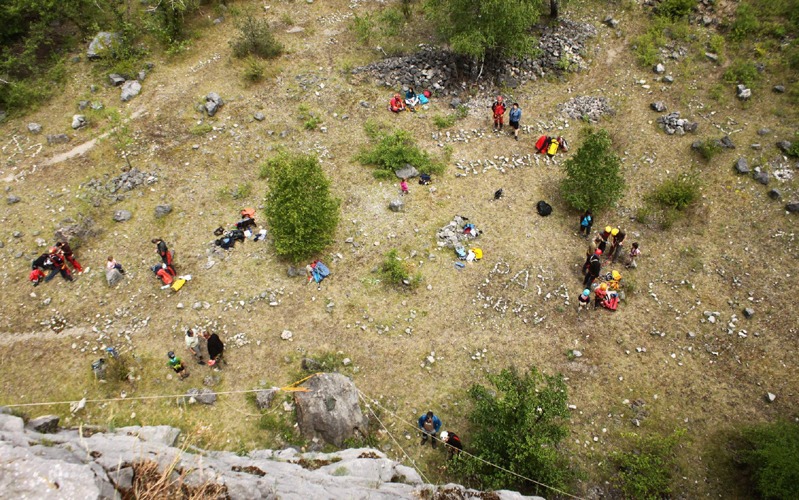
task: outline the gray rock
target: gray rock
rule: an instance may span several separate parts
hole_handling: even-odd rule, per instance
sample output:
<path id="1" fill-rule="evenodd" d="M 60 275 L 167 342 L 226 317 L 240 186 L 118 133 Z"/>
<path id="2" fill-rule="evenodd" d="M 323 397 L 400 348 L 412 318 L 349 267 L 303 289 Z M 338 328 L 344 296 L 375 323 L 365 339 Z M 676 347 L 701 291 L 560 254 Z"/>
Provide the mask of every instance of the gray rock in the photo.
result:
<path id="1" fill-rule="evenodd" d="M 94 110 L 101 110 L 105 107 L 104 106 L 101 102 L 92 102 L 91 104 L 91 108 Z"/>
<path id="2" fill-rule="evenodd" d="M 13 237 L 17 239 L 22 237 L 25 234 L 19 231 L 14 231 L 12 234 Z"/>
<path id="3" fill-rule="evenodd" d="M 777 85 L 773 87 L 773 91 L 776 93 L 785 93 L 786 90 L 784 86 L 782 85 Z"/>
<path id="4" fill-rule="evenodd" d="M 117 269 L 112 269 L 110 270 L 105 270 L 105 274 L 108 286 L 115 286 L 125 278 Z"/>
<path id="5" fill-rule="evenodd" d="M 663 82 L 668 83 L 670 84 L 674 82 L 674 80 L 673 76 L 669 75 L 667 75 L 663 77 Z"/>
<path id="6" fill-rule="evenodd" d="M 120 39 L 118 33 L 108 32 L 104 32 L 100 31 L 93 39 L 90 44 L 86 54 L 89 59 L 97 59 L 102 57 L 104 51 L 112 47 L 114 43 L 118 43 Z"/>
<path id="7" fill-rule="evenodd" d="M 270 406 L 278 390 L 277 388 L 269 388 L 271 389 L 259 390 L 256 394 L 256 404 L 259 410 L 267 410 Z"/>
<path id="8" fill-rule="evenodd" d="M 758 135 L 763 136 L 767 135 L 771 133 L 771 130 L 767 128 L 762 128 L 757 131 L 757 133 Z"/>
<path id="9" fill-rule="evenodd" d="M 787 212 L 792 213 L 799 213 L 799 202 L 794 202 L 786 204 L 785 209 Z"/>
<path id="10" fill-rule="evenodd" d="M 202 404 L 208 405 L 212 405 L 216 402 L 217 396 L 215 392 L 209 389 L 205 388 L 198 389 L 196 388 L 192 388 L 187 391 L 186 396 L 190 398 L 194 398 L 198 402 Z"/>
<path id="11" fill-rule="evenodd" d="M 761 171 L 759 172 L 755 172 L 753 176 L 755 180 L 759 182 L 764 185 L 768 185 L 768 184 L 770 180 L 770 176 L 767 172 Z"/>
<path id="12" fill-rule="evenodd" d="M 735 149 L 735 145 L 729 136 L 725 136 L 720 139 L 720 145 L 724 148 L 731 149 Z"/>
<path id="13" fill-rule="evenodd" d="M 653 71 L 657 74 L 661 74 L 665 73 L 665 68 L 663 64 L 662 64 L 659 63 L 654 66 Z"/>
<path id="14" fill-rule="evenodd" d="M 657 101 L 650 104 L 650 108 L 655 111 L 658 112 L 664 112 L 668 109 L 663 101 Z"/>
<path id="15" fill-rule="evenodd" d="M 301 267 L 295 267 L 291 265 L 289 265 L 287 269 L 287 273 L 288 277 L 292 277 L 305 276 L 306 274 L 305 268 Z"/>
<path id="16" fill-rule="evenodd" d="M 61 227 L 54 232 L 54 239 L 57 241 L 64 241 L 69 243 L 73 250 L 79 247 L 83 243 L 102 232 L 96 227 L 91 217 L 84 217 L 79 223 L 66 225 Z"/>
<path id="17" fill-rule="evenodd" d="M 90 101 L 86 100 L 82 100 L 78 102 L 78 107 L 79 111 L 82 111 L 89 107 L 90 103 Z"/>
<path id="18" fill-rule="evenodd" d="M 371 104 L 369 102 L 365 101 L 360 101 L 360 106 L 364 108 L 370 108 L 371 106 Z"/>
<path id="19" fill-rule="evenodd" d="M 453 98 L 450 102 L 450 107 L 454 109 L 460 108 L 459 107 L 462 105 L 462 101 L 458 98 Z"/>
<path id="20" fill-rule="evenodd" d="M 132 467 L 121 467 L 123 468 L 109 470 L 107 473 L 109 478 L 116 488 L 118 490 L 125 492 L 131 490 L 133 486 L 134 472 Z"/>
<path id="21" fill-rule="evenodd" d="M 774 200 L 780 200 L 782 199 L 782 195 L 780 191 L 776 189 L 771 189 L 768 193 L 769 197 Z"/>
<path id="22" fill-rule="evenodd" d="M 7 197 L 7 204 L 10 205 L 17 203 L 21 201 L 19 197 L 15 195 L 11 194 Z"/>
<path id="23" fill-rule="evenodd" d="M 257 121 L 263 121 L 265 120 L 265 116 L 264 114 L 260 112 L 256 112 L 254 115 L 254 119 Z"/>
<path id="24" fill-rule="evenodd" d="M 118 74 L 108 74 L 111 85 L 116 86 L 121 86 L 125 83 L 126 79 L 122 76 Z"/>
<path id="25" fill-rule="evenodd" d="M 395 171 L 396 176 L 401 179 L 409 179 L 414 178 L 419 176 L 418 170 L 413 166 L 409 164 L 405 164 L 403 168 Z"/>
<path id="26" fill-rule="evenodd" d="M 1 413 L 0 416 L 0 431 L 5 432 L 22 433 L 25 426 L 24 422 L 22 418 L 5 413 Z"/>
<path id="27" fill-rule="evenodd" d="M 743 311 L 744 316 L 748 319 L 752 317 L 755 313 L 754 309 L 750 308 L 745 308 Z"/>
<path id="28" fill-rule="evenodd" d="M 736 161 L 735 165 L 735 169 L 737 173 L 742 174 L 748 174 L 750 171 L 746 158 L 742 157 L 741 157 Z"/>
<path id="29" fill-rule="evenodd" d="M 118 210 L 114 212 L 113 216 L 113 220 L 117 222 L 124 222 L 129 220 L 132 218 L 132 214 L 130 211 L 124 210 Z"/>
<path id="30" fill-rule="evenodd" d="M 73 115 L 72 121 L 71 125 L 73 129 L 78 129 L 82 127 L 87 125 L 87 123 L 86 119 L 84 115 Z"/>
<path id="31" fill-rule="evenodd" d="M 38 123 L 32 122 L 27 125 L 27 128 L 31 134 L 39 134 L 42 130 L 42 126 Z"/>
<path id="32" fill-rule="evenodd" d="M 754 143 L 749 146 L 754 150 L 760 150 L 762 147 L 760 143 Z"/>
<path id="33" fill-rule="evenodd" d="M 338 446 L 342 446 L 345 440 L 358 436 L 366 435 L 368 421 L 362 413 L 359 404 L 358 392 L 351 380 L 342 374 L 334 373 L 323 373 L 313 377 L 303 384 L 310 391 L 293 393 L 296 407 L 297 419 L 301 433 L 308 439 L 321 438 L 326 442 Z"/>
<path id="34" fill-rule="evenodd" d="M 48 145 L 59 144 L 65 144 L 70 141 L 70 137 L 65 134 L 58 134 L 54 135 L 46 135 Z"/>
<path id="35" fill-rule="evenodd" d="M 137 426 L 123 427 L 117 430 L 118 433 L 130 436 L 135 436 L 141 441 L 154 444 L 166 446 L 174 446 L 180 434 L 180 430 L 170 426 L 163 425 L 159 426 L 149 426 L 141 427 Z"/>
<path id="36" fill-rule="evenodd" d="M 46 415 L 31 420 L 27 423 L 26 428 L 41 433 L 53 433 L 57 431 L 60 418 L 54 415 Z"/>
<path id="37" fill-rule="evenodd" d="M 172 212 L 172 206 L 168 204 L 164 204 L 166 205 L 157 205 L 154 210 L 155 217 L 157 218 L 161 218 L 166 216 Z"/>
<path id="38" fill-rule="evenodd" d="M 741 84 L 740 84 L 736 86 L 736 91 L 737 97 L 741 100 L 746 100 L 750 98 L 752 94 L 750 89 L 748 89 L 745 85 Z"/>
<path id="39" fill-rule="evenodd" d="M 137 75 L 137 78 L 140 82 L 145 80 L 147 76 L 147 72 L 143 70 L 141 71 L 139 71 Z"/>
<path id="40" fill-rule="evenodd" d="M 389 209 L 393 212 L 402 212 L 404 209 L 404 201 L 400 199 L 395 199 L 397 200 L 392 200 L 389 204 Z"/>
<path id="41" fill-rule="evenodd" d="M 607 15 L 603 20 L 603 24 L 607 25 L 609 27 L 614 29 L 618 26 L 619 22 L 618 20 L 614 19 L 611 15 Z"/>
<path id="42" fill-rule="evenodd" d="M 207 387 L 212 387 L 218 385 L 221 381 L 221 377 L 209 375 L 203 378 L 203 385 Z"/>
<path id="43" fill-rule="evenodd" d="M 224 102 L 220 96 L 216 92 L 211 92 L 206 96 L 205 100 L 205 104 L 204 108 L 208 116 L 214 116 L 217 112 L 224 104 Z"/>
<path id="44" fill-rule="evenodd" d="M 713 53 L 706 52 L 705 55 L 708 59 L 714 62 L 718 62 L 719 57 L 718 56 L 717 54 Z"/>
<path id="45" fill-rule="evenodd" d="M 142 88 L 141 84 L 136 80 L 129 80 L 124 82 L 122 86 L 121 95 L 121 101 L 126 102 L 139 94 Z"/>
<path id="46" fill-rule="evenodd" d="M 786 140 L 782 140 L 778 142 L 777 141 L 776 145 L 780 151 L 784 153 L 788 153 L 792 147 L 792 142 Z"/>

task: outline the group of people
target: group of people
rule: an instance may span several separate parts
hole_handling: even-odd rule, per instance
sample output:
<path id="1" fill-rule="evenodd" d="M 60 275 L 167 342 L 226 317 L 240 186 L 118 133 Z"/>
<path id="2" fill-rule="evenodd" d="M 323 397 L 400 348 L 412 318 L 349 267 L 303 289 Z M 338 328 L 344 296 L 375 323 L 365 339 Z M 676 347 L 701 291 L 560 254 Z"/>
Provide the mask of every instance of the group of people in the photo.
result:
<path id="1" fill-rule="evenodd" d="M 445 445 L 449 453 L 450 458 L 458 454 L 463 450 L 463 446 L 458 435 L 450 431 L 443 431 L 439 432 L 442 426 L 441 420 L 431 410 L 426 413 L 421 415 L 418 419 L 418 425 L 421 435 L 421 446 L 425 445 L 429 438 L 432 448 L 435 449 L 439 440 Z"/>
<path id="2" fill-rule="evenodd" d="M 187 329 L 184 340 L 186 347 L 192 358 L 200 365 L 207 365 L 213 367 L 214 371 L 219 371 L 222 364 L 228 364 L 224 357 L 224 344 L 217 333 L 209 333 L 206 331 L 199 335 L 191 329 Z M 167 353 L 168 360 L 167 365 L 178 375 L 181 380 L 189 376 L 189 372 L 181 359 L 172 350 Z M 205 339 L 202 343 L 200 338 Z"/>
<path id="3" fill-rule="evenodd" d="M 73 277 L 68 264 L 72 266 L 73 271 L 79 274 L 83 272 L 83 268 L 76 259 L 70 246 L 67 242 L 59 241 L 47 251 L 32 261 L 29 279 L 34 286 L 38 286 L 42 281 L 48 282 L 59 274 L 67 281 L 73 281 Z M 48 274 L 44 273 L 48 270 Z"/>
<path id="4" fill-rule="evenodd" d="M 522 114 L 522 111 L 517 102 L 513 102 L 509 110 L 504 100 L 503 96 L 496 96 L 496 100 L 492 103 L 491 107 L 494 131 L 498 132 L 502 131 L 504 124 L 504 116 L 507 111 L 508 113 L 509 124 L 513 131 L 514 139 L 518 141 L 519 137 L 520 122 Z"/>
<path id="5" fill-rule="evenodd" d="M 400 93 L 395 94 L 393 98 L 389 101 L 388 109 L 393 112 L 397 113 L 408 110 L 408 111 L 415 112 L 416 106 L 427 104 L 432 94 L 429 90 L 425 90 L 421 93 L 416 93 L 413 87 L 409 87 L 404 90 L 405 95 L 404 99 Z"/>

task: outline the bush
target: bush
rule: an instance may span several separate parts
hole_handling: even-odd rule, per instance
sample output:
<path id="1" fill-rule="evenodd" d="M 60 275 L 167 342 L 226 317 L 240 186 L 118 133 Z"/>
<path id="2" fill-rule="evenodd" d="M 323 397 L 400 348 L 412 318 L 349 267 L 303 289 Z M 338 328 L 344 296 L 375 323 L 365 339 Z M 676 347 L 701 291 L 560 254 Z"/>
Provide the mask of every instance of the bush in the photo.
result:
<path id="1" fill-rule="evenodd" d="M 736 10 L 735 19 L 731 26 L 730 32 L 730 37 L 734 40 L 740 41 L 757 32 L 760 28 L 760 23 L 757 17 L 755 8 L 747 3 L 740 3 Z"/>
<path id="2" fill-rule="evenodd" d="M 597 212 L 610 207 L 621 198 L 625 188 L 625 182 L 620 172 L 621 162 L 619 158 L 612 150 L 612 142 L 606 130 L 602 129 L 598 131 L 588 129 L 583 143 L 573 156 L 566 161 L 563 166 L 566 175 L 561 184 L 561 193 L 565 200 L 575 209 L 580 211 L 589 210 Z"/>
<path id="3" fill-rule="evenodd" d="M 699 190 L 700 186 L 697 174 L 688 174 L 668 179 L 655 188 L 648 196 L 649 200 L 660 205 L 665 208 L 681 211 L 691 205 L 699 196 Z"/>
<path id="4" fill-rule="evenodd" d="M 750 61 L 736 60 L 731 65 L 723 74 L 723 79 L 726 83 L 733 84 L 743 84 L 748 87 L 752 87 L 760 81 L 761 75 L 754 63 Z"/>
<path id="5" fill-rule="evenodd" d="M 267 161 L 265 167 L 269 177 L 270 189 L 266 198 L 266 218 L 271 228 L 276 253 L 295 262 L 310 257 L 319 252 L 332 242 L 339 219 L 339 200 L 330 195 L 330 182 L 325 175 L 317 159 L 308 155 L 293 155 L 281 153 Z"/>
<path id="6" fill-rule="evenodd" d="M 707 140 L 703 141 L 699 141 L 698 147 L 694 148 L 699 154 L 706 162 L 710 162 L 715 156 L 721 152 L 722 148 L 721 143 L 717 140 Z"/>
<path id="7" fill-rule="evenodd" d="M 414 288 L 420 284 L 422 280 L 421 274 L 418 273 L 412 277 L 405 262 L 399 257 L 397 249 L 393 249 L 386 254 L 379 271 L 382 280 L 386 283 L 396 286 L 409 286 Z"/>
<path id="8" fill-rule="evenodd" d="M 237 25 L 239 32 L 238 37 L 230 41 L 234 57 L 244 57 L 250 55 L 268 59 L 277 57 L 283 53 L 283 46 L 274 37 L 265 19 L 256 19 L 251 16 L 248 16 Z"/>
<path id="9" fill-rule="evenodd" d="M 733 450 L 735 462 L 746 467 L 746 472 L 751 479 L 756 490 L 762 498 L 787 500 L 799 498 L 799 425 L 792 422 L 776 422 L 749 427 L 742 432 L 742 439 Z"/>
<path id="10" fill-rule="evenodd" d="M 623 492 L 627 498 L 633 498 L 637 500 L 659 500 L 667 497 L 671 494 L 672 472 L 675 466 L 674 450 L 685 431 L 676 431 L 668 437 L 656 436 L 645 438 L 634 436 L 631 451 L 611 453 L 611 461 L 617 470 L 614 482 Z"/>
<path id="11" fill-rule="evenodd" d="M 251 83 L 257 83 L 263 80 L 265 75 L 265 66 L 257 59 L 249 56 L 245 63 L 245 66 L 242 74 L 245 81 Z"/>
<path id="12" fill-rule="evenodd" d="M 655 12 L 658 16 L 665 17 L 672 19 L 680 19 L 690 14 L 693 9 L 697 4 L 697 0 L 663 0 L 657 7 Z"/>
<path id="13" fill-rule="evenodd" d="M 532 366 L 524 375 L 512 367 L 495 374 L 487 374 L 491 389 L 475 383 L 469 390 L 469 396 L 473 405 L 468 417 L 470 423 L 472 449 L 468 451 L 481 459 L 518 474 L 557 488 L 563 488 L 568 477 L 567 469 L 564 458 L 558 450 L 558 445 L 568 434 L 567 388 L 561 376 L 546 376 Z M 466 455 L 461 455 L 453 462 L 452 471 L 461 476 L 465 483 L 484 489 L 512 489 L 524 492 L 533 491 L 540 494 L 538 485 L 532 485 L 516 476 Z"/>
<path id="14" fill-rule="evenodd" d="M 411 164 L 422 173 L 435 174 L 442 174 L 446 167 L 442 162 L 431 159 L 428 153 L 419 149 L 409 132 L 400 130 L 388 134 L 380 132 L 378 142 L 373 147 L 364 149 L 355 159 L 365 165 L 371 165 L 378 168 L 372 173 L 377 178 L 389 179 L 395 176 L 394 171 L 405 167 L 406 164 Z"/>

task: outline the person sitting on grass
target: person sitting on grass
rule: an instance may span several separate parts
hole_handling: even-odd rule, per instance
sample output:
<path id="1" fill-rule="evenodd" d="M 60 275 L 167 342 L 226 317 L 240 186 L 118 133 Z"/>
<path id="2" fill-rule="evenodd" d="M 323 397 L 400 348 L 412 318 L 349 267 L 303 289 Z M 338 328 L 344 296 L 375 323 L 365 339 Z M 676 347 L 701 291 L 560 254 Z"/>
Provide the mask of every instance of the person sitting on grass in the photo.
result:
<path id="1" fill-rule="evenodd" d="M 417 96 L 413 88 L 414 87 L 409 87 L 405 94 L 405 102 L 408 107 L 411 111 L 415 110 L 415 106 L 416 106 L 420 103 L 420 99 Z"/>
<path id="2" fill-rule="evenodd" d="M 389 110 L 395 113 L 398 113 L 405 110 L 406 108 L 405 104 L 400 94 L 396 94 L 389 102 Z"/>

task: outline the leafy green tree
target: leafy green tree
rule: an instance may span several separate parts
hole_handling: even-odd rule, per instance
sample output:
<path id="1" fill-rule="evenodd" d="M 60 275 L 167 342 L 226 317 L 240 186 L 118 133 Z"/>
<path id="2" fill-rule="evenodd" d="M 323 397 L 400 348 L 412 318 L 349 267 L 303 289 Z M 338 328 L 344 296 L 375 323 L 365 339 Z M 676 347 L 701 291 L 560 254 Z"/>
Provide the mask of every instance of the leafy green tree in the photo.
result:
<path id="1" fill-rule="evenodd" d="M 532 366 L 525 374 L 520 374 L 512 367 L 488 376 L 493 388 L 488 388 L 475 383 L 468 391 L 474 407 L 469 416 L 471 435 L 467 451 L 480 459 L 500 466 L 519 475 L 556 487 L 562 488 L 566 481 L 568 472 L 563 458 L 557 448 L 558 443 L 568 435 L 567 389 L 562 376 L 546 376 Z M 453 470 L 467 482 L 484 489 L 499 489 L 506 488 L 539 493 L 539 487 L 512 474 L 501 470 L 463 453 L 453 464 Z"/>
<path id="2" fill-rule="evenodd" d="M 331 243 L 339 220 L 339 209 L 340 201 L 330 194 L 330 184 L 316 158 L 308 155 L 293 155 L 282 153 L 267 161 L 261 172 L 269 177 L 270 188 L 266 198 L 266 217 L 271 229 L 277 254 L 295 262 L 318 253 Z"/>
<path id="3" fill-rule="evenodd" d="M 561 183 L 561 192 L 563 197 L 573 208 L 581 211 L 585 210 L 600 211 L 611 206 L 622 197 L 625 187 L 625 183 L 620 171 L 621 161 L 612 148 L 612 142 L 606 130 L 602 129 L 596 131 L 589 129 L 586 134 L 585 140 L 576 153 L 563 164 L 566 176 Z"/>
<path id="4" fill-rule="evenodd" d="M 639 500 L 659 500 L 667 497 L 671 494 L 672 472 L 676 466 L 674 450 L 685 431 L 676 431 L 669 436 L 665 437 L 657 435 L 644 438 L 639 436 L 633 436 L 631 443 L 631 450 L 622 452 L 615 452 L 611 454 L 611 461 L 616 468 L 614 482 L 623 492 L 626 498 Z"/>
<path id="5" fill-rule="evenodd" d="M 777 422 L 749 427 L 742 432 L 743 439 L 735 451 L 735 461 L 747 467 L 750 476 L 758 493 L 765 499 L 786 500 L 799 498 L 799 424 L 791 422 Z"/>
<path id="6" fill-rule="evenodd" d="M 542 8 L 542 0 L 428 0 L 425 7 L 428 16 L 435 24 L 441 37 L 448 42 L 454 52 L 481 60 L 497 58 L 503 56 L 522 56 L 533 52 L 535 38 L 531 34 L 529 29 L 539 18 Z"/>

